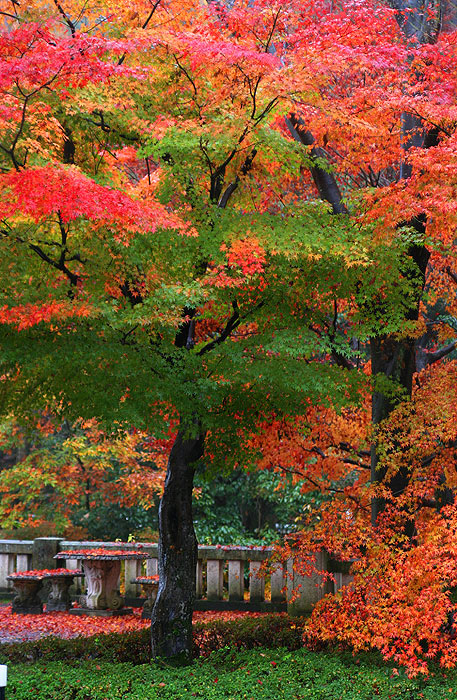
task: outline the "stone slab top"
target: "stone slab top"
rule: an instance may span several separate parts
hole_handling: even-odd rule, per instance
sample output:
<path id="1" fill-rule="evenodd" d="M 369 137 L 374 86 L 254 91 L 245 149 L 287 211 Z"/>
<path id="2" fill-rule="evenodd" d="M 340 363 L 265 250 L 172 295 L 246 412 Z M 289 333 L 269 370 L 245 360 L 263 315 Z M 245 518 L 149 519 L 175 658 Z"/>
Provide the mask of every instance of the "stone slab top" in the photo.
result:
<path id="1" fill-rule="evenodd" d="M 150 584 L 159 583 L 159 577 L 158 575 L 155 575 L 151 576 L 140 576 L 135 578 L 131 580 L 131 583 L 142 584 Z"/>
<path id="2" fill-rule="evenodd" d="M 50 570 L 49 573 L 45 574 L 43 578 L 71 577 L 75 576 L 78 577 L 86 576 L 82 570 L 74 569 L 56 569 L 54 570 Z"/>
<path id="3" fill-rule="evenodd" d="M 126 550 L 85 549 L 76 550 L 62 551 L 54 555 L 54 559 L 66 558 L 67 559 L 100 560 L 111 560 L 146 559 L 151 558 L 151 554 L 142 551 Z"/>
<path id="4" fill-rule="evenodd" d="M 0 549 L 2 554 L 33 554 L 33 540 L 0 540 Z"/>
<path id="5" fill-rule="evenodd" d="M 81 576 L 85 574 L 80 570 L 75 570 L 60 568 L 57 569 L 29 570 L 11 573 L 5 578 L 12 581 L 25 580 L 42 580 L 46 578 Z"/>

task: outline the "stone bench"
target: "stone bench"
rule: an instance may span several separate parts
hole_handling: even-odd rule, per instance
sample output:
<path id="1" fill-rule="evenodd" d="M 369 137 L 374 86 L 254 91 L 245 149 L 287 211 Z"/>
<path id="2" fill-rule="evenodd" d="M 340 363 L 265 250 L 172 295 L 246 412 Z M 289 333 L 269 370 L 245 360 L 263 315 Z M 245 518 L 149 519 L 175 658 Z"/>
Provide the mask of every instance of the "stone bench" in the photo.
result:
<path id="1" fill-rule="evenodd" d="M 130 583 L 143 586 L 146 597 L 142 610 L 142 619 L 151 619 L 152 611 L 158 593 L 159 581 L 159 575 L 154 575 L 152 576 L 140 576 L 133 579 Z"/>
<path id="2" fill-rule="evenodd" d="M 132 614 L 133 609 L 124 607 L 124 597 L 120 595 L 118 588 L 121 570 L 121 562 L 134 561 L 135 565 L 150 558 L 150 554 L 140 549 L 141 545 L 136 550 L 106 548 L 102 547 L 61 551 L 55 555 L 54 559 L 76 560 L 81 561 L 84 574 L 86 578 L 86 594 L 80 598 L 81 608 L 70 610 L 71 614 L 81 615 L 86 614 L 102 616 L 108 616 Z"/>
<path id="3" fill-rule="evenodd" d="M 7 578 L 12 584 L 16 594 L 12 603 L 12 613 L 19 614 L 41 614 L 43 610 L 43 605 L 38 594 L 45 580 L 51 582 L 46 607 L 47 612 L 70 610 L 71 604 L 69 591 L 75 576 L 84 576 L 83 572 L 78 570 L 60 568 L 51 570 L 34 570 L 22 571 L 10 574 Z"/>

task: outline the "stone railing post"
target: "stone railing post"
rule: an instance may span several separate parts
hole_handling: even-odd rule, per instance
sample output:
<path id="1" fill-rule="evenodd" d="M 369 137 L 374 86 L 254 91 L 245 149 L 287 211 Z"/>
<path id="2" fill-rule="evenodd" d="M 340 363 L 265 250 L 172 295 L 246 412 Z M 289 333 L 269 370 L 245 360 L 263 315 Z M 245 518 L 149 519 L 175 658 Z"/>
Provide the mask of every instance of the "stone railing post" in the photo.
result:
<path id="1" fill-rule="evenodd" d="M 219 560 L 213 560 L 207 559 L 207 599 L 210 601 L 222 600 L 223 594 L 223 561 Z"/>
<path id="2" fill-rule="evenodd" d="M 203 595 L 203 565 L 202 561 L 198 558 L 196 566 L 196 598 L 201 599 Z"/>
<path id="3" fill-rule="evenodd" d="M 290 615 L 297 616 L 308 614 L 312 611 L 314 605 L 328 593 L 333 591 L 333 585 L 331 581 L 324 582 L 322 575 L 316 573 L 310 576 L 300 576 L 295 572 L 293 559 L 288 559 L 287 564 L 287 610 Z M 328 557 L 326 552 L 318 552 L 314 555 L 317 569 L 327 571 L 327 561 Z"/>
<path id="4" fill-rule="evenodd" d="M 158 574 L 158 562 L 157 558 L 151 558 L 146 561 L 146 576 L 153 576 Z"/>
<path id="5" fill-rule="evenodd" d="M 328 571 L 332 573 L 334 578 L 333 589 L 334 594 L 344 586 L 349 586 L 353 581 L 354 575 L 350 573 L 351 567 L 355 560 L 353 559 L 346 561 L 342 561 L 334 559 L 330 556 L 328 560 Z"/>
<path id="6" fill-rule="evenodd" d="M 242 601 L 244 598 L 244 566 L 245 564 L 244 560 L 228 560 L 228 593 L 229 601 Z"/>
<path id="7" fill-rule="evenodd" d="M 40 537 L 33 540 L 32 565 L 33 570 L 52 569 L 57 568 L 59 565 L 54 557 L 58 552 L 60 548 L 59 546 L 63 538 L 55 537 Z"/>
<path id="8" fill-rule="evenodd" d="M 7 578 L 14 570 L 14 564 L 13 559 L 11 555 L 7 553 L 0 553 L 0 580 L 2 589 L 8 589 L 13 587 L 11 581 L 8 581 Z"/>
<path id="9" fill-rule="evenodd" d="M 272 567 L 271 574 L 270 582 L 271 588 L 271 603 L 280 603 L 285 601 L 286 597 L 283 589 L 285 585 L 285 581 L 283 564 L 282 563 Z"/>
<path id="10" fill-rule="evenodd" d="M 137 584 L 131 582 L 142 574 L 142 560 L 127 560 L 124 562 L 125 570 L 125 597 L 138 597 L 139 593 L 140 586 Z"/>
<path id="11" fill-rule="evenodd" d="M 249 561 L 249 600 L 254 603 L 259 602 L 263 602 L 265 599 L 265 578 L 258 575 L 261 567 L 261 561 Z"/>

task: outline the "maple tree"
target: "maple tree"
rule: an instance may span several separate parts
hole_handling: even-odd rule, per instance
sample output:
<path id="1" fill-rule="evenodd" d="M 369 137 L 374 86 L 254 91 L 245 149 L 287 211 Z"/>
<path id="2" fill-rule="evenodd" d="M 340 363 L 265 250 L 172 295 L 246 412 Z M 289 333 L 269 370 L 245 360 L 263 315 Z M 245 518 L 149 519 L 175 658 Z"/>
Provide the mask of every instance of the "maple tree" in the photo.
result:
<path id="1" fill-rule="evenodd" d="M 156 436 L 167 434 L 170 424 L 176 428 L 159 515 L 159 567 L 161 582 L 153 618 L 153 653 L 189 656 L 196 553 L 191 507 L 194 464 L 201 456 L 206 442 L 206 459 L 233 461 L 244 428 L 255 425 L 260 412 L 279 412 L 328 393 L 339 373 L 333 366 L 303 367 L 302 356 L 314 354 L 314 345 L 302 346 L 300 317 L 290 313 L 291 302 L 303 293 L 294 282 L 319 243 L 314 229 L 317 210 L 304 208 L 300 221 L 303 252 L 291 267 L 290 233 L 297 223 L 279 212 L 275 198 L 252 205 L 248 175 L 260 184 L 269 170 L 277 171 L 278 150 L 283 150 L 292 178 L 309 156 L 269 125 L 278 101 L 276 85 L 271 90 L 263 78 L 277 70 L 277 60 L 248 39 L 236 41 L 211 7 L 186 16 L 171 3 L 154 6 L 158 19 L 137 33 L 134 18 L 116 17 L 117 36 L 92 30 L 91 9 L 99 16 L 100 5 L 85 8 L 81 34 L 60 4 L 48 20 L 49 7 L 35 4 L 7 29 L 3 43 L 6 107 L 3 116 L 2 234 L 4 279 L 9 277 L 1 314 L 4 353 L 2 367 L 3 408 L 20 417 L 47 408 L 70 419 L 97 417 L 101 424 L 147 426 Z M 336 386 L 341 402 L 355 388 L 343 380 Z M 276 21 L 273 13 L 264 28 L 266 45 Z M 330 264 L 337 267 L 342 251 L 337 249 Z M 349 237 L 352 226 L 342 225 L 341 236 Z M 334 226 L 322 209 L 322 225 Z M 226 206 L 237 192 L 237 202 L 232 211 Z M 310 282 L 320 273 L 310 265 Z M 211 26 L 215 39 L 205 35 Z"/>
<path id="2" fill-rule="evenodd" d="M 72 420 L 96 418 L 103 426 L 146 428 L 159 438 L 175 430 L 159 514 L 159 569 L 161 580 L 152 623 L 153 653 L 190 656 L 190 627 L 196 556 L 191 499 L 195 462 L 227 466 L 259 449 L 259 433 L 275 435 L 293 425 L 289 464 L 317 415 L 318 428 L 330 410 L 332 434 L 360 435 L 360 445 L 340 438 L 330 459 L 317 438 L 308 443 L 313 459 L 302 460 L 309 484 L 315 468 L 326 488 L 356 465 L 372 443 L 372 480 L 381 485 L 367 490 L 368 479 L 355 479 L 335 502 L 333 525 L 350 502 L 363 514 L 373 506 L 375 534 L 386 520 L 385 545 L 392 552 L 391 514 L 409 523 L 405 503 L 389 508 L 392 493 L 406 492 L 413 483 L 410 465 L 393 471 L 381 460 L 381 435 L 363 433 L 369 422 L 362 410 L 335 417 L 335 411 L 370 389 L 370 373 L 351 370 L 364 363 L 370 343 L 375 425 L 392 418 L 397 402 L 412 392 L 414 347 L 424 328 L 419 315 L 430 251 L 433 275 L 454 274 L 450 250 L 456 222 L 454 201 L 455 34 L 438 35 L 439 18 L 434 5 L 424 17 L 425 41 L 413 40 L 418 8 L 367 3 L 250 3 L 135 2 L 43 3 L 35 0 L 26 7 L 2 2 L 6 27 L 1 40 L 2 79 L 0 212 L 2 219 L 2 298 L 2 410 L 21 418 L 43 409 Z"/>

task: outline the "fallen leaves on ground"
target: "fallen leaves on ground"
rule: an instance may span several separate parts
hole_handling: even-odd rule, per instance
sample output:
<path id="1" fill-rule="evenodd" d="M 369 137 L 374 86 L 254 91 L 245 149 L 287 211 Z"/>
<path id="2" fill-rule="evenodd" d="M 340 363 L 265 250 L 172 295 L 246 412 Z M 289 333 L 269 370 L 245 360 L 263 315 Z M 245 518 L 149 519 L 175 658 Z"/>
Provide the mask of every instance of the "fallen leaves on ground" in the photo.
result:
<path id="1" fill-rule="evenodd" d="M 79 636 L 90 636 L 102 633 L 125 632 L 141 629 L 150 626 L 150 620 L 141 620 L 141 608 L 133 608 L 133 614 L 116 617 L 75 616 L 65 612 L 55 612 L 33 615 L 11 614 L 11 606 L 0 606 L 0 642 L 12 642 L 29 641 L 48 636 L 55 636 L 66 639 Z M 193 622 L 211 622 L 215 620 L 231 620 L 246 616 L 259 617 L 266 613 L 251 613 L 243 611 L 194 611 Z"/>

